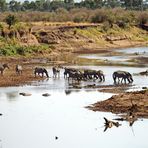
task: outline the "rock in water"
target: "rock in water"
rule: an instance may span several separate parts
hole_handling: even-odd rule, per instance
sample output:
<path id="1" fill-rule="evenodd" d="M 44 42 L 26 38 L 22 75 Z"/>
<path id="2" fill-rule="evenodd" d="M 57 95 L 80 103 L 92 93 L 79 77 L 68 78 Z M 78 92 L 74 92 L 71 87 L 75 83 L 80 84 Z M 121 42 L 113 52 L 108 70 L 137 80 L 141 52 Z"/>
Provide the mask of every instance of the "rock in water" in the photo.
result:
<path id="1" fill-rule="evenodd" d="M 42 94 L 42 96 L 47 97 L 51 95 L 48 93 L 44 93 L 46 94 Z"/>
<path id="2" fill-rule="evenodd" d="M 19 95 L 26 96 L 31 96 L 33 94 L 27 93 L 19 93 Z"/>

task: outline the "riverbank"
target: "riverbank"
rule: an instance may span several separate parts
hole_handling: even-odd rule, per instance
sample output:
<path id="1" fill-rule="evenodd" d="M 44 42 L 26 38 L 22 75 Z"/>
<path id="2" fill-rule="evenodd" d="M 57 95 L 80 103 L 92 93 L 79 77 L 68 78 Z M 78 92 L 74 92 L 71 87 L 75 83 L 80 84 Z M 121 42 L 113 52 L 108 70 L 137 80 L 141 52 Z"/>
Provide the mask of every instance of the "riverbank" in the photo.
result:
<path id="1" fill-rule="evenodd" d="M 122 62 L 122 59 L 117 62 L 115 61 L 106 60 L 90 59 L 80 58 L 78 53 L 63 53 L 59 56 L 55 54 L 50 54 L 33 57 L 27 57 L 23 56 L 15 57 L 17 56 L 11 57 L 4 57 L 4 56 L 0 58 L 0 63 L 6 63 L 9 65 L 10 69 L 6 69 L 3 76 L 0 76 L 0 87 L 14 86 L 26 84 L 30 84 L 34 81 L 37 81 L 43 79 L 39 77 L 35 79 L 33 72 L 35 67 L 53 66 L 55 65 L 66 66 L 64 67 L 71 65 L 86 65 L 99 66 L 103 65 L 108 66 L 113 66 L 140 67 L 144 67 L 147 63 L 147 57 L 143 58 L 139 55 L 135 55 L 137 56 L 136 58 L 134 53 L 134 62 L 131 58 L 130 55 L 126 54 L 126 59 L 129 55 L 129 58 L 132 62 L 133 63 L 126 63 Z M 106 85 L 102 86 L 96 85 L 92 88 L 99 89 L 103 92 L 114 92 L 112 93 L 122 92 L 128 89 L 128 85 L 122 86 L 124 85 L 119 86 L 111 85 Z M 117 51 L 121 49 L 116 49 L 112 48 L 114 49 L 108 49 L 96 50 L 95 53 L 97 53 L 99 59 L 99 53 L 101 55 L 100 56 L 105 55 L 106 55 L 106 59 L 108 56 L 115 57 L 120 53 L 120 57 L 125 56 L 124 49 L 122 54 L 122 52 L 117 53 L 119 52 Z M 23 75 L 21 76 L 16 75 L 15 71 L 15 67 L 18 63 L 19 64 L 23 66 Z M 84 87 L 88 88 L 92 86 L 89 85 Z M 89 49 L 90 54 L 92 53 Z"/>
<path id="2" fill-rule="evenodd" d="M 82 54 L 108 54 L 112 56 L 117 54 L 115 50 L 127 47 L 147 46 L 148 44 L 147 32 L 146 31 L 134 26 L 133 27 L 121 28 L 115 24 L 114 24 L 112 28 L 108 28 L 107 30 L 103 30 L 103 24 L 91 24 L 78 23 L 74 25 L 70 26 L 66 24 L 62 24 L 62 26 L 56 26 L 56 24 L 51 26 L 43 23 L 32 24 L 31 30 L 27 25 L 23 23 L 18 25 L 20 27 L 15 29 L 17 36 L 11 36 L 11 32 L 13 28 L 12 28 L 7 32 L 3 32 L 8 34 L 7 39 L 5 36 L 1 36 L 0 45 L 0 63 L 8 63 L 13 70 L 6 70 L 4 76 L 14 79 L 10 81 L 9 79 L 0 77 L 1 81 L 0 86 L 8 86 L 29 83 L 36 80 L 32 74 L 34 66 L 47 66 L 60 65 L 64 66 L 69 65 L 106 65 L 115 66 L 144 66 L 140 64 L 133 61 L 132 65 L 115 62 L 114 63 L 107 60 L 99 60 L 79 58 L 78 56 Z M 23 76 L 15 76 L 15 65 L 17 64 L 23 65 L 25 73 L 29 72 Z M 140 57 L 138 60 L 144 63 L 148 60 Z M 7 28 L 4 24 L 3 31 Z M 21 32 L 23 34 L 21 37 Z"/>
<path id="3" fill-rule="evenodd" d="M 94 104 L 90 106 L 88 106 L 88 108 L 94 111 L 98 111 L 111 112 L 115 114 L 129 114 L 129 113 L 135 116 L 142 118 L 148 118 L 148 90 L 144 90 L 142 91 L 130 92 L 122 93 L 118 95 L 114 95 L 110 98 L 104 101 L 101 101 Z"/>
<path id="4" fill-rule="evenodd" d="M 36 76 L 38 77 L 35 77 L 34 72 L 34 70 L 32 66 L 30 65 L 22 65 L 23 69 L 23 71 L 21 75 L 16 74 L 15 69 L 15 64 L 9 64 L 10 69 L 9 67 L 9 69 L 5 69 L 4 72 L 4 74 L 0 76 L 0 87 L 18 86 L 28 85 L 32 85 L 33 82 L 35 82 L 46 79 L 46 77 L 40 78 L 42 77 Z"/>

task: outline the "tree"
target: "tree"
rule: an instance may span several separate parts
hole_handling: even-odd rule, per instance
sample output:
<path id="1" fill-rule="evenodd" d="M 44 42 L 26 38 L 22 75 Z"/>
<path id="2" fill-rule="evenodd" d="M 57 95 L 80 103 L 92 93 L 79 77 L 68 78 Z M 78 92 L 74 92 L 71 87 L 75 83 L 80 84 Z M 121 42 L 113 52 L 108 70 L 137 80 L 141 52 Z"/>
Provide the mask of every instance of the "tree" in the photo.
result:
<path id="1" fill-rule="evenodd" d="M 50 7 L 51 11 L 54 11 L 58 9 L 59 8 L 64 8 L 65 4 L 64 1 L 59 0 L 55 0 L 50 3 Z"/>
<path id="2" fill-rule="evenodd" d="M 22 10 L 25 10 L 23 11 L 30 9 L 30 2 L 27 0 L 25 0 L 23 4 L 22 5 Z"/>
<path id="3" fill-rule="evenodd" d="M 118 0 L 105 0 L 105 6 L 110 8 L 119 7 L 120 5 L 120 1 Z"/>
<path id="4" fill-rule="evenodd" d="M 6 10 L 7 10 L 7 5 L 6 0 L 0 0 L 0 12 L 2 12 Z"/>
<path id="5" fill-rule="evenodd" d="M 29 7 L 30 9 L 34 11 L 35 9 L 36 11 L 36 3 L 33 1 L 31 1 Z"/>
<path id="6" fill-rule="evenodd" d="M 22 7 L 21 3 L 14 0 L 11 0 L 9 3 L 9 9 L 14 12 L 22 10 L 21 9 L 21 5 Z"/>
<path id="7" fill-rule="evenodd" d="M 50 9 L 50 0 L 46 0 L 43 4 L 43 10 L 45 11 L 49 11 Z"/>
<path id="8" fill-rule="evenodd" d="M 5 19 L 6 23 L 10 26 L 9 27 L 10 30 L 11 26 L 16 24 L 17 20 L 17 18 L 13 15 L 9 14 Z"/>
<path id="9" fill-rule="evenodd" d="M 104 1 L 102 0 L 94 0 L 95 6 L 95 8 L 102 8 L 104 5 Z"/>
<path id="10" fill-rule="evenodd" d="M 142 0 L 121 0 L 122 4 L 122 6 L 126 8 L 126 9 L 139 10 L 143 10 L 144 4 L 146 1 Z"/>
<path id="11" fill-rule="evenodd" d="M 70 10 L 70 9 L 74 8 L 74 0 L 64 0 L 65 5 L 66 9 Z"/>

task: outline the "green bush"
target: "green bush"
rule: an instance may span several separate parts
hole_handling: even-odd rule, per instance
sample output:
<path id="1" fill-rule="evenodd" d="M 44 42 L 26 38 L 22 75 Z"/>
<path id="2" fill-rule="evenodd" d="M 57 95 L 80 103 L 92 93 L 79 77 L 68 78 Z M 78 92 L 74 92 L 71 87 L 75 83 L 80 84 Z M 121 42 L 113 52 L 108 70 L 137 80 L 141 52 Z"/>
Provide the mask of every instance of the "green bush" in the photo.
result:
<path id="1" fill-rule="evenodd" d="M 0 47 L 0 55 L 3 56 L 19 55 L 23 56 L 35 54 L 43 52 L 44 53 L 46 49 L 48 52 L 49 53 L 53 50 L 46 45 L 34 46 L 22 46 L 15 44 L 17 45 L 11 44 L 6 44 L 8 45 L 4 45 L 3 47 Z"/>
<path id="2" fill-rule="evenodd" d="M 9 25 L 9 29 L 12 25 L 15 25 L 17 21 L 17 20 L 16 16 L 15 16 L 11 14 L 9 14 L 5 19 L 6 23 Z"/>
<path id="3" fill-rule="evenodd" d="M 23 55 L 25 55 L 25 49 L 22 47 L 17 47 L 16 50 L 16 54 Z"/>

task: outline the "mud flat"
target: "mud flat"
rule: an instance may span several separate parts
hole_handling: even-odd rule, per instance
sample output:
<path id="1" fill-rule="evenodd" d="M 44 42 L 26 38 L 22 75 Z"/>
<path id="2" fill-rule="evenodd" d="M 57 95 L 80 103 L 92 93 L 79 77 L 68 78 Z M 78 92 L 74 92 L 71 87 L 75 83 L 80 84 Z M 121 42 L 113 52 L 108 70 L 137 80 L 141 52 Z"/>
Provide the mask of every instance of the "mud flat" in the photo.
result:
<path id="1" fill-rule="evenodd" d="M 148 118 L 148 90 L 141 90 L 143 91 L 129 92 L 123 93 L 118 95 L 114 95 L 110 98 L 107 100 L 98 102 L 90 106 L 88 106 L 88 108 L 94 111 L 98 111 L 111 112 L 116 114 L 120 114 L 132 112 L 132 114 L 136 115 L 137 117 L 144 118 Z"/>
<path id="2" fill-rule="evenodd" d="M 39 77 L 35 77 L 33 73 L 33 68 L 30 66 L 23 66 L 23 71 L 22 75 L 17 75 L 15 72 L 15 65 L 11 65 L 10 69 L 6 69 L 4 72 L 4 74 L 0 76 L 0 87 L 16 86 L 24 85 L 26 84 L 31 85 L 33 82 L 46 79 L 46 77 L 40 78 L 42 77 L 37 76 Z"/>

